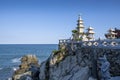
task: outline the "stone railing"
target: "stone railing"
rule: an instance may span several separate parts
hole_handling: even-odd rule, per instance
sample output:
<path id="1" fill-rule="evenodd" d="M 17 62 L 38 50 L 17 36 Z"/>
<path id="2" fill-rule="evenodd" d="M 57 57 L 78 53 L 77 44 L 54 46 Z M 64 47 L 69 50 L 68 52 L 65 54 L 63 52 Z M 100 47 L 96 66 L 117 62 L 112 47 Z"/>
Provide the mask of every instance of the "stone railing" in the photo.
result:
<path id="1" fill-rule="evenodd" d="M 120 39 L 115 39 L 111 40 L 105 39 L 107 40 L 101 40 L 89 41 L 79 42 L 83 45 L 81 46 L 85 46 L 98 47 L 105 47 L 112 48 L 110 47 L 114 48 L 112 47 L 119 48 L 120 48 Z"/>
<path id="2" fill-rule="evenodd" d="M 106 47 L 110 48 L 112 47 L 113 48 L 120 48 L 120 39 L 114 39 L 110 40 L 110 39 L 101 40 L 87 41 L 76 41 L 69 39 L 63 39 L 59 40 L 59 45 L 64 45 L 73 43 L 71 44 L 76 45 L 80 45 L 82 47 L 88 46 L 93 47 L 105 47 L 108 48 Z"/>
<path id="3" fill-rule="evenodd" d="M 60 39 L 59 42 L 59 44 L 66 44 L 71 42 L 71 39 Z"/>

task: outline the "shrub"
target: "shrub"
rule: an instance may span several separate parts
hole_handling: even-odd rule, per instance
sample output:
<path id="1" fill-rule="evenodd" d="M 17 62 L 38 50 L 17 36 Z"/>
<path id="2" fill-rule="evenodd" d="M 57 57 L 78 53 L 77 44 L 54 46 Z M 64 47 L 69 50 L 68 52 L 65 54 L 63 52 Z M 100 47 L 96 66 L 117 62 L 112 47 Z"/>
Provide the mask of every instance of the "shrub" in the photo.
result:
<path id="1" fill-rule="evenodd" d="M 72 33 L 77 33 L 79 31 L 75 30 L 72 30 Z"/>
<path id="2" fill-rule="evenodd" d="M 78 39 L 75 40 L 77 41 L 82 41 L 82 38 L 78 38 Z"/>
<path id="3" fill-rule="evenodd" d="M 62 51 L 59 50 L 54 50 L 52 51 L 53 55 L 56 55 Z"/>

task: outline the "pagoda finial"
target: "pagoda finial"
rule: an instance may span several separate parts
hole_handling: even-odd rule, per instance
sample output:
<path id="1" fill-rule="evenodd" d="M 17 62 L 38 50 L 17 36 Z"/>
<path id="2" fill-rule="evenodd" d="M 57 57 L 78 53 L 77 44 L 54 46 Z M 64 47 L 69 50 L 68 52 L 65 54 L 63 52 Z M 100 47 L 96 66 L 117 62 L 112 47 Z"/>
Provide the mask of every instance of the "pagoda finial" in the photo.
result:
<path id="1" fill-rule="evenodd" d="M 78 20 L 82 20 L 81 15 L 80 13 L 78 16 Z"/>

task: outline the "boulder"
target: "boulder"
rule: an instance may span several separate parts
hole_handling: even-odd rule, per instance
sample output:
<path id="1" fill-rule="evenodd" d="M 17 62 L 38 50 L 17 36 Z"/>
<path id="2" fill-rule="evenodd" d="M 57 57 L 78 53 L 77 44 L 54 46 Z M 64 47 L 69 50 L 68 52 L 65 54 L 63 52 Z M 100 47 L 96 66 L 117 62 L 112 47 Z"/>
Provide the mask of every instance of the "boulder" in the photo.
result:
<path id="1" fill-rule="evenodd" d="M 14 75 L 13 76 L 13 80 L 19 80 L 17 79 L 22 80 L 34 80 L 32 79 L 37 80 L 39 79 L 38 75 L 39 77 L 39 66 L 37 57 L 34 55 L 26 55 L 22 57 L 21 60 L 21 64 L 19 65 L 19 69 L 15 71 Z"/>

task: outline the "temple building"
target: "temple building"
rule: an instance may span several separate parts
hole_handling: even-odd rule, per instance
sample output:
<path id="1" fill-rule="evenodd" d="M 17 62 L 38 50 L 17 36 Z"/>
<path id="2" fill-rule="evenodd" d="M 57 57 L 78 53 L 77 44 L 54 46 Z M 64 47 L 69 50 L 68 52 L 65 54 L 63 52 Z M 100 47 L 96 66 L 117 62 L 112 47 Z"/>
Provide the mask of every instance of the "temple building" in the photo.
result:
<path id="1" fill-rule="evenodd" d="M 87 34 L 86 32 L 88 41 L 94 40 L 94 33 L 96 33 L 92 30 L 95 28 L 89 27 L 87 30 Z"/>
<path id="2" fill-rule="evenodd" d="M 105 34 L 105 37 L 108 39 L 115 39 L 116 38 L 116 34 L 114 28 L 113 30 L 112 28 L 107 31 L 109 32 Z"/>
<path id="3" fill-rule="evenodd" d="M 81 16 L 79 16 L 77 22 L 77 26 L 75 30 L 72 30 L 72 37 L 73 35 L 72 39 L 78 41 L 90 41 L 94 40 L 94 33 L 96 32 L 94 32 L 92 27 L 89 27 L 87 30 L 87 32 L 84 32 L 85 26 L 84 25 L 83 18 L 82 20 Z"/>
<path id="4" fill-rule="evenodd" d="M 109 29 L 107 34 L 105 34 L 105 37 L 108 39 L 120 39 L 120 29 L 114 28 L 116 29 Z"/>
<path id="5" fill-rule="evenodd" d="M 118 39 L 120 39 L 120 29 L 115 28 L 115 29 L 116 36 L 114 36 Z"/>

